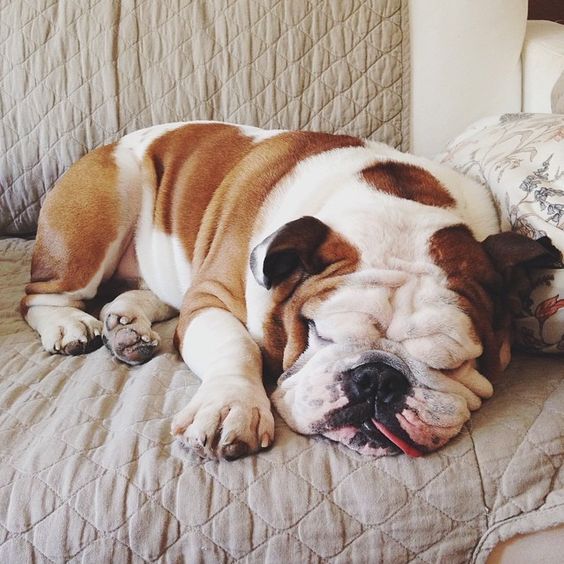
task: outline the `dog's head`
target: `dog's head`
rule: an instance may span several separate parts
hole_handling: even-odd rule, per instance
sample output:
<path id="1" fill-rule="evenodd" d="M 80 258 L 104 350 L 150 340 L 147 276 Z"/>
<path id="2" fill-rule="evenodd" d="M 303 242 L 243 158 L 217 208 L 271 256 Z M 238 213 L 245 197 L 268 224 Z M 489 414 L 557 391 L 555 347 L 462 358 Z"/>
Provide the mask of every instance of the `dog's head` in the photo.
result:
<path id="1" fill-rule="evenodd" d="M 415 456 L 435 450 L 457 435 L 469 417 L 493 391 L 488 378 L 505 368 L 510 358 L 507 317 L 504 307 L 504 278 L 511 266 L 552 256 L 550 248 L 512 232 L 493 235 L 480 244 L 464 224 L 442 227 L 426 239 L 424 256 L 369 258 L 363 250 L 366 245 L 378 248 L 378 240 L 370 241 L 370 228 L 365 234 L 365 242 L 358 244 L 315 217 L 303 217 L 281 227 L 256 246 L 251 256 L 251 270 L 258 284 L 268 290 L 269 302 L 263 328 L 263 347 L 267 362 L 282 374 L 272 398 L 279 413 L 294 430 L 304 434 L 321 434 L 363 453 L 375 455 L 402 452 Z"/>

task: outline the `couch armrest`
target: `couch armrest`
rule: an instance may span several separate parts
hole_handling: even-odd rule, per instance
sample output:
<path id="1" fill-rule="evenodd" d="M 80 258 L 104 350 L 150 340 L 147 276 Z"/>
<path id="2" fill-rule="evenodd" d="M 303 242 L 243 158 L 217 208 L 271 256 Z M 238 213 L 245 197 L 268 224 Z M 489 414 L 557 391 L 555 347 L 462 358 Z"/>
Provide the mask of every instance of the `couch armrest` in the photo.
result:
<path id="1" fill-rule="evenodd" d="M 527 0 L 409 0 L 411 63 L 411 150 L 417 154 L 433 155 L 444 148 L 447 142 L 473 122 L 489 115 L 520 111 L 522 106 L 521 69 L 521 55 L 527 15 Z"/>
<path id="2" fill-rule="evenodd" d="M 551 112 L 551 92 L 558 79 L 564 71 L 564 26 L 553 22 L 538 20 L 532 20 L 527 23 L 527 30 L 522 54 L 523 72 L 523 112 Z"/>

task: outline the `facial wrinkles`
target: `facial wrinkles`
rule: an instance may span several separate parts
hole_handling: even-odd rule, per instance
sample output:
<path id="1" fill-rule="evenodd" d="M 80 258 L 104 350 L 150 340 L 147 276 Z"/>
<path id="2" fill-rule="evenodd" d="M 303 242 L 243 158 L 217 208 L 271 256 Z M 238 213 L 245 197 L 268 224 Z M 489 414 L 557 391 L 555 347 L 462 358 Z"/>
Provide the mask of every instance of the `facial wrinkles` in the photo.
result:
<path id="1" fill-rule="evenodd" d="M 325 302 L 319 309 L 316 316 L 316 323 L 320 334 L 324 337 L 335 341 L 356 338 L 362 339 L 373 338 L 378 338 L 382 336 L 392 317 L 392 310 L 390 302 L 390 289 L 383 287 L 376 287 L 364 288 L 346 287 L 337 291 L 332 298 Z"/>
<path id="2" fill-rule="evenodd" d="M 370 341 L 384 337 L 405 345 L 411 354 L 422 361 L 429 360 L 434 368 L 449 368 L 458 366 L 464 361 L 479 355 L 481 348 L 473 332 L 470 319 L 458 306 L 454 293 L 441 285 L 438 278 L 429 273 L 421 274 L 373 269 L 371 278 L 366 272 L 356 273 L 347 278 L 347 282 L 317 309 L 315 320 L 318 331 L 322 337 L 335 341 L 359 340 Z"/>
<path id="3" fill-rule="evenodd" d="M 409 274 L 405 272 L 380 268 L 361 271 L 352 274 L 347 277 L 344 283 L 332 297 L 320 306 L 317 313 L 316 322 L 321 332 L 334 340 L 358 337 L 364 339 L 368 337 L 377 338 L 383 337 L 392 320 L 394 314 L 393 297 L 397 289 L 403 287 L 409 279 Z"/>
<path id="4" fill-rule="evenodd" d="M 499 357 L 501 341 L 495 333 L 494 327 L 495 305 L 490 294 L 493 288 L 498 288 L 498 277 L 489 258 L 482 247 L 474 238 L 466 226 L 461 224 L 438 230 L 429 241 L 429 252 L 432 259 L 446 274 L 448 287 L 457 295 L 460 306 L 471 319 L 472 329 L 478 335 L 484 349 L 480 352 L 480 368 L 490 377 L 496 374 L 500 369 Z"/>
<path id="5" fill-rule="evenodd" d="M 387 338 L 404 343 L 408 351 L 418 359 L 427 362 L 435 368 L 444 368 L 457 366 L 462 362 L 480 354 L 481 349 L 472 329 L 470 319 L 459 307 L 454 293 L 443 287 L 433 276 L 421 276 L 413 279 L 395 293 L 393 302 L 394 308 L 394 318 L 387 331 Z"/>

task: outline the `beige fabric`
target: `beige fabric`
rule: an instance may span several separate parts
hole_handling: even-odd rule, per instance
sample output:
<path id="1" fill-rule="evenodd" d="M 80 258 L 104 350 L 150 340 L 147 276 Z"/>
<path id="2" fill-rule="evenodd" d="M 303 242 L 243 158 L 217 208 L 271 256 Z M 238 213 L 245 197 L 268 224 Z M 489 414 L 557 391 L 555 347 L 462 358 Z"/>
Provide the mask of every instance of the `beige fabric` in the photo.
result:
<path id="1" fill-rule="evenodd" d="M 277 419 L 275 445 L 270 451 L 232 463 L 205 462 L 178 447 L 169 434 L 171 417 L 195 391 L 199 383 L 173 351 L 170 342 L 174 321 L 159 325 L 165 343 L 162 353 L 144 366 L 129 368 L 112 360 L 105 348 L 83 357 L 49 356 L 17 313 L 17 303 L 28 275 L 32 242 L 9 238 L 0 242 L 0 562 L 146 562 L 297 562 L 304 563 L 395 562 L 484 562 L 489 551 L 502 539 L 564 523 L 564 372 L 562 359 L 519 357 L 495 386 L 497 391 L 455 441 L 439 452 L 417 460 L 401 456 L 370 460 L 328 441 L 298 436 Z"/>
<path id="2" fill-rule="evenodd" d="M 136 129 L 159 123 L 200 119 L 215 119 L 270 128 L 309 129 L 352 134 L 379 140 L 407 149 L 408 76 L 407 67 L 408 39 L 405 0 L 298 1 L 268 0 L 171 0 L 163 3 L 152 0 L 98 0 L 90 2 L 70 2 L 3 0 L 0 4 L 0 107 L 2 115 L 0 134 L 0 233 L 34 232 L 41 200 L 58 177 L 86 151 Z"/>

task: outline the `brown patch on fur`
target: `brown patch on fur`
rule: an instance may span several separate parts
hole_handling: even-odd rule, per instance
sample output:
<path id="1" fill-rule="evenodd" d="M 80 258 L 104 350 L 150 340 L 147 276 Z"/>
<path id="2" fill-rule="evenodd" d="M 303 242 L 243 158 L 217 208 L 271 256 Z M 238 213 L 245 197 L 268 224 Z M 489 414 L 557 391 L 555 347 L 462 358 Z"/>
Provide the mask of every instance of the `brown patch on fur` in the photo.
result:
<path id="1" fill-rule="evenodd" d="M 471 319 L 477 336 L 483 347 L 483 353 L 479 360 L 481 371 L 490 378 L 500 371 L 500 349 L 507 334 L 508 320 L 501 307 L 501 278 L 495 269 L 490 259 L 482 247 L 474 238 L 467 226 L 460 225 L 440 229 L 432 237 L 430 243 L 430 253 L 435 263 L 444 270 L 448 278 L 448 287 L 458 294 L 461 308 Z"/>
<path id="2" fill-rule="evenodd" d="M 253 140 L 242 134 L 236 126 L 219 123 L 215 124 L 188 124 L 165 134 L 157 139 L 149 146 L 144 160 L 145 169 L 151 177 L 155 190 L 154 225 L 167 234 L 174 233 L 181 241 L 190 261 L 192 261 L 199 229 L 205 212 L 215 192 L 229 173 L 253 147 Z"/>
<path id="3" fill-rule="evenodd" d="M 330 230 L 327 237 L 316 252 L 316 260 L 325 267 L 320 274 L 303 278 L 303 273 L 297 273 L 274 290 L 273 295 L 273 306 L 266 317 L 263 326 L 264 338 L 263 347 L 266 369 L 272 374 L 277 374 L 294 364 L 307 347 L 308 339 L 308 330 L 306 318 L 313 318 L 315 309 L 342 283 L 346 275 L 357 270 L 360 257 L 358 249 L 336 232 Z"/>
<path id="4" fill-rule="evenodd" d="M 362 178 L 376 189 L 391 195 L 418 202 L 422 204 L 440 207 L 450 207 L 455 206 L 455 201 L 446 188 L 428 171 L 422 168 L 409 164 L 397 162 L 386 162 L 377 164 L 362 171 Z"/>
<path id="5" fill-rule="evenodd" d="M 181 344 L 187 327 L 197 313 L 207 308 L 216 307 L 228 310 L 244 323 L 246 322 L 245 283 L 250 239 L 260 210 L 271 191 L 300 161 L 323 152 L 342 147 L 362 146 L 363 141 L 357 138 L 320 133 L 298 132 L 287 132 L 255 144 L 248 153 L 226 173 L 221 183 L 215 190 L 203 215 L 197 235 L 193 256 L 194 280 L 184 299 L 175 340 L 177 346 Z"/>
<path id="6" fill-rule="evenodd" d="M 95 150 L 83 157 L 66 172 L 49 193 L 41 210 L 31 269 L 31 282 L 24 289 L 32 301 L 32 294 L 52 294 L 78 290 L 87 286 L 102 264 L 110 244 L 117 239 L 119 227 L 124 221 L 122 199 L 118 191 L 118 170 L 113 155 L 115 143 Z M 24 316 L 31 303 L 25 296 L 20 306 Z"/>

